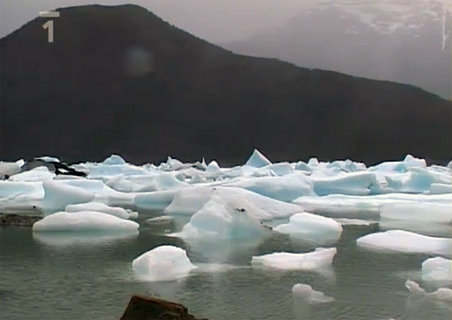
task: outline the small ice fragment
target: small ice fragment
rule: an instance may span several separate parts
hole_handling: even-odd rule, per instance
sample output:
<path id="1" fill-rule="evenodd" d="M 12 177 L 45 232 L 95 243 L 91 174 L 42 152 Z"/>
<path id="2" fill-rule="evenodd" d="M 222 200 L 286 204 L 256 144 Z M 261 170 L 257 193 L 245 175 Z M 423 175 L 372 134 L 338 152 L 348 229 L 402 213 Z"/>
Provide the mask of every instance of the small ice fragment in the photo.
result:
<path id="1" fill-rule="evenodd" d="M 425 260 L 422 264 L 422 279 L 425 281 L 437 281 L 452 282 L 452 260 L 439 257 L 431 258 Z"/>
<path id="2" fill-rule="evenodd" d="M 271 165 L 271 162 L 260 152 L 256 149 L 253 152 L 253 153 L 246 163 L 245 165 L 252 167 L 259 168 Z"/>
<path id="3" fill-rule="evenodd" d="M 297 298 L 301 298 L 307 302 L 312 304 L 327 303 L 334 301 L 334 298 L 327 296 L 322 292 L 314 290 L 310 285 L 298 283 L 293 286 L 292 291 L 293 295 Z"/>
<path id="4" fill-rule="evenodd" d="M 440 300 L 445 301 L 451 301 L 452 303 L 452 289 L 448 288 L 440 288 L 433 292 L 427 292 L 421 287 L 420 287 L 418 283 L 409 279 L 405 281 L 405 285 L 409 292 L 411 294 L 418 297 L 422 297 Z"/>

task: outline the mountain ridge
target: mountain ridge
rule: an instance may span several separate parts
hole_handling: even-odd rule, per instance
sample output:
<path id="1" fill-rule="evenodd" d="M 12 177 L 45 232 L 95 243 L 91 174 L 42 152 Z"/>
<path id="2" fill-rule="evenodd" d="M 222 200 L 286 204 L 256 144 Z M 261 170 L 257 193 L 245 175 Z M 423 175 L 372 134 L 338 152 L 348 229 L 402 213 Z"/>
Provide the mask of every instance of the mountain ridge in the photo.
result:
<path id="1" fill-rule="evenodd" d="M 44 153 L 57 155 L 68 161 L 99 160 L 112 153 L 120 153 L 133 162 L 161 161 L 168 155 L 194 161 L 205 156 L 229 163 L 242 163 L 252 149 L 259 148 L 273 160 L 293 160 L 315 156 L 325 159 L 350 158 L 371 162 L 400 157 L 407 153 L 420 154 L 434 161 L 447 161 L 450 157 L 450 138 L 451 106 L 447 101 L 412 86 L 352 77 L 335 72 L 302 68 L 281 61 L 237 55 L 174 27 L 147 10 L 135 5 L 111 6 L 96 6 L 60 8 L 61 17 L 55 20 L 55 43 L 48 45 L 46 32 L 41 27 L 45 20 L 37 18 L 0 40 L 2 54 L 1 87 L 2 116 L 0 156 L 4 159 L 35 156 Z M 39 143 L 30 140 L 30 136 L 39 137 Z"/>

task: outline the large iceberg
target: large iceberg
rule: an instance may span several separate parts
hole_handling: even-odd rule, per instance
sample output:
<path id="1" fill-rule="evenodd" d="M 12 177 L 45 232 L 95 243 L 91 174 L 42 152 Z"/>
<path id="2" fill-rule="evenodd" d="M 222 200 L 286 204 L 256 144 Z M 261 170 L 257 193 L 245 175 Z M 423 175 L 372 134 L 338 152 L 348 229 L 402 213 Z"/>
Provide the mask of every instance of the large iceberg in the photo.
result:
<path id="1" fill-rule="evenodd" d="M 71 232 L 104 231 L 116 233 L 123 232 L 131 232 L 136 233 L 140 224 L 132 221 L 119 218 L 110 214 L 88 211 L 81 211 L 77 212 L 58 212 L 47 216 L 33 224 L 33 232 L 53 232 L 60 231 Z"/>
<path id="2" fill-rule="evenodd" d="M 315 251 L 306 253 L 295 253 L 279 252 L 258 256 L 253 256 L 251 262 L 252 266 L 258 266 L 286 270 L 315 270 L 319 268 L 330 266 L 337 252 L 336 248 L 316 248 Z"/>
<path id="3" fill-rule="evenodd" d="M 452 255 L 452 239 L 427 236 L 411 232 L 400 230 L 391 230 L 389 231 L 370 234 L 357 239 L 357 244 L 362 247 L 371 249 L 395 251 L 413 253 L 422 253 L 444 255 Z"/>
<path id="4" fill-rule="evenodd" d="M 231 187 L 195 187 L 191 188 L 186 188 L 181 190 L 176 193 L 170 205 L 163 211 L 168 214 L 191 215 L 201 209 L 214 193 L 228 202 L 235 203 L 238 208 L 244 209 L 250 214 L 257 218 L 264 220 L 281 217 L 287 217 L 297 212 L 302 211 L 299 206 L 269 198 L 241 188 Z"/>
<path id="5" fill-rule="evenodd" d="M 452 282 L 452 260 L 439 257 L 433 257 L 435 258 L 430 258 L 426 260 L 422 263 L 422 279 L 425 281 L 444 282 L 448 282 L 448 283 Z"/>
<path id="6" fill-rule="evenodd" d="M 135 275 L 140 279 L 148 281 L 173 281 L 187 276 L 192 270 L 196 268 L 190 261 L 185 250 L 174 246 L 164 245 L 153 249 L 145 253 L 134 259 L 132 265 Z"/>
<path id="7" fill-rule="evenodd" d="M 289 223 L 280 225 L 274 228 L 275 231 L 288 234 L 292 236 L 308 240 L 324 242 L 322 241 L 335 241 L 339 239 L 343 230 L 341 224 L 337 222 L 333 219 L 305 212 L 292 215 Z"/>
<path id="8" fill-rule="evenodd" d="M 260 213 L 256 215 L 255 211 L 248 212 L 245 208 L 241 207 L 241 203 L 232 199 L 225 199 L 214 193 L 208 202 L 198 211 L 192 216 L 190 222 L 184 226 L 181 232 L 177 235 L 183 238 L 191 238 L 230 239 L 249 239 L 263 236 L 269 232 L 268 228 L 264 227 L 259 220 Z"/>

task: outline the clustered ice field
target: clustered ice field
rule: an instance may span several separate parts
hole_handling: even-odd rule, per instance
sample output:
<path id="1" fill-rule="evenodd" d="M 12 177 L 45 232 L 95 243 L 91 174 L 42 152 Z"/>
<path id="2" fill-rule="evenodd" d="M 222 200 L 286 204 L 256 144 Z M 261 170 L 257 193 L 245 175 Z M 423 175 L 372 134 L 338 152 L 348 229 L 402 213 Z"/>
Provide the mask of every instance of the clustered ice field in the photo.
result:
<path id="1" fill-rule="evenodd" d="M 435 283 L 437 291 L 427 292 L 417 283 L 407 278 L 406 286 L 410 294 L 427 298 L 452 301 L 452 238 L 432 235 L 437 230 L 452 230 L 452 162 L 447 166 L 427 165 L 425 160 L 408 155 L 403 161 L 384 162 L 372 167 L 351 160 L 328 162 L 319 162 L 315 157 L 308 161 L 272 163 L 256 149 L 244 165 L 231 168 L 222 168 L 215 162 L 184 163 L 171 158 L 157 166 L 152 164 L 137 166 L 128 163 L 118 155 L 112 155 L 101 163 L 82 163 L 71 165 L 74 169 L 86 173 L 86 177 L 57 175 L 43 165 L 27 171 L 21 170 L 24 160 L 0 163 L 0 212 L 42 215 L 42 219 L 33 225 L 34 237 L 48 241 L 65 241 L 58 235 L 67 235 L 69 239 L 86 240 L 95 243 L 96 239 L 115 238 L 137 235 L 142 223 L 161 225 L 182 221 L 179 230 L 169 235 L 181 238 L 186 242 L 208 247 L 216 243 L 221 247 L 253 245 L 275 233 L 287 234 L 294 241 L 301 239 L 315 244 L 317 248 L 310 252 L 275 252 L 260 256 L 253 256 L 249 264 L 251 268 L 270 268 L 284 270 L 311 270 L 323 272 L 331 268 L 337 251 L 334 245 L 341 237 L 344 225 L 363 225 L 378 224 L 379 231 L 356 238 L 356 245 L 366 250 L 385 252 L 423 253 L 431 256 L 423 262 L 420 270 L 423 282 Z M 137 279 L 148 281 L 172 281 L 188 276 L 200 267 L 191 261 L 183 249 L 174 246 L 164 245 L 145 252 L 131 262 Z M 294 284 L 293 295 L 310 303 L 328 303 L 335 299 L 304 284 Z M 55 158 L 42 157 L 43 160 L 59 161 Z M 154 216 L 157 211 L 165 215 Z"/>

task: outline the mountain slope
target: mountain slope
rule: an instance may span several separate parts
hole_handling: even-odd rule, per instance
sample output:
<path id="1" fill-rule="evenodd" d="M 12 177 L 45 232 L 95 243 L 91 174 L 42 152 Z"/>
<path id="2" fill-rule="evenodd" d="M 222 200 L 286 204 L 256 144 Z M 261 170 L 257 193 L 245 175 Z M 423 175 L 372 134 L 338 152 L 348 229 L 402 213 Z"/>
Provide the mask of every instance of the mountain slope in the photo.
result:
<path id="1" fill-rule="evenodd" d="M 418 86 L 452 100 L 452 61 L 451 57 L 452 31 L 452 11 L 443 3 L 433 0 L 415 0 L 411 1 L 391 0 L 390 1 L 352 2 L 319 2 L 307 9 L 301 11 L 291 20 L 279 28 L 273 28 L 244 40 L 225 44 L 225 47 L 237 53 L 276 58 L 305 67 L 326 69 L 374 79 L 388 80 L 412 84 Z"/>
<path id="2" fill-rule="evenodd" d="M 115 7 L 91 6 L 60 9 L 61 17 L 55 20 L 55 43 L 47 44 L 47 32 L 41 28 L 46 19 L 35 19 L 0 41 L 1 59 L 1 135 L 0 158 L 9 159 L 46 154 L 57 155 L 68 161 L 100 159 L 111 153 L 120 153 L 132 162 L 161 161 L 168 155 L 194 160 L 206 156 L 229 162 L 241 162 L 255 146 L 275 160 L 287 160 L 317 156 L 328 159 L 349 157 L 370 162 L 400 157 L 407 152 L 444 162 L 451 156 L 451 103 L 411 86 L 368 80 L 325 71 L 303 69 L 281 61 L 240 56 L 207 43 L 171 26 L 146 10 L 136 6 L 127 5 Z"/>

